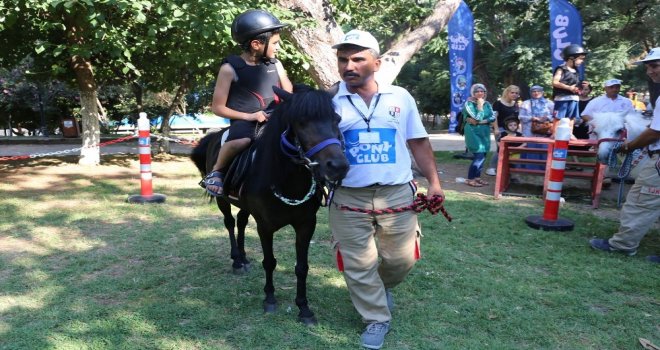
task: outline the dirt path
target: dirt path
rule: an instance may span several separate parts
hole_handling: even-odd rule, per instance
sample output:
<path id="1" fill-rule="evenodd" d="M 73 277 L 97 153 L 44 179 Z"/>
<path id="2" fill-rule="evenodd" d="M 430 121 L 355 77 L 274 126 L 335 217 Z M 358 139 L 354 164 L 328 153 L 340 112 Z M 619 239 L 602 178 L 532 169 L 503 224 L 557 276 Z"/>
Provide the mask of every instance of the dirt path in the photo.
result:
<path id="1" fill-rule="evenodd" d="M 583 180 L 567 179 L 564 184 L 564 190 L 561 196 L 566 200 L 566 205 L 577 207 L 579 211 L 589 212 L 597 216 L 619 221 L 619 210 L 616 205 L 618 194 L 618 184 L 613 184 L 608 188 L 602 190 L 599 208 L 594 210 L 591 205 L 591 199 L 587 182 Z M 464 183 L 457 183 L 456 178 L 467 177 L 468 164 L 446 163 L 438 165 L 443 189 L 472 195 L 489 200 L 493 200 L 495 177 L 485 175 L 481 178 L 490 184 L 479 188 L 469 186 Z M 542 204 L 543 178 L 539 176 L 517 176 L 519 184 L 511 184 L 507 192 L 498 200 L 504 205 L 509 202 L 522 202 L 538 204 Z M 624 185 L 624 197 L 630 187 L 630 185 Z M 417 178 L 419 182 L 424 183 L 423 178 Z"/>

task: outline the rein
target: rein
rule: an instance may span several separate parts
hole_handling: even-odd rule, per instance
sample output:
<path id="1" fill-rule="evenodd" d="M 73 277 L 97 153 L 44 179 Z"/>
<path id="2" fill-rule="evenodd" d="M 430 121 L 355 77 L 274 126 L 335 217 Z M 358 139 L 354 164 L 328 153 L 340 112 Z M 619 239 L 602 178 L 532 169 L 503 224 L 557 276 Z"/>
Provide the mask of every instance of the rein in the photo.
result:
<path id="1" fill-rule="evenodd" d="M 432 215 L 436 215 L 438 212 L 442 212 L 443 216 L 450 222 L 452 221 L 452 217 L 448 213 L 444 207 L 443 203 L 444 201 L 444 197 L 436 195 L 429 197 L 421 193 L 417 193 L 417 196 L 411 205 L 403 207 L 397 208 L 374 209 L 374 210 L 350 207 L 345 205 L 339 205 L 340 210 L 356 212 L 374 215 L 381 215 L 386 214 L 399 213 L 412 210 L 418 213 L 428 210 Z"/>

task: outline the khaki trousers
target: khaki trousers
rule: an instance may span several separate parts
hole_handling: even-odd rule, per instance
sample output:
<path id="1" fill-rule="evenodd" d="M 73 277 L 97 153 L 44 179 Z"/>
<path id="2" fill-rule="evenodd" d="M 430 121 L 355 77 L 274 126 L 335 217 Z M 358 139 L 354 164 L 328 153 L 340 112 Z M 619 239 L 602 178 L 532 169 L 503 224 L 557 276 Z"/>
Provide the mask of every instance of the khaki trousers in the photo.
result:
<path id="1" fill-rule="evenodd" d="M 628 250 L 633 250 L 637 249 L 641 240 L 658 219 L 660 216 L 660 175 L 656 166 L 660 155 L 654 154 L 649 160 L 643 164 L 635 183 L 629 191 L 621 211 L 619 231 L 613 237 L 609 239 L 609 245 L 617 249 Z"/>
<path id="2" fill-rule="evenodd" d="M 335 191 L 329 211 L 329 221 L 335 243 L 335 250 L 341 252 L 344 268 L 344 276 L 353 304 L 365 323 L 384 322 L 390 321 L 391 317 L 386 301 L 385 288 L 391 288 L 403 281 L 415 263 L 415 247 L 419 229 L 416 212 L 412 211 L 390 214 L 377 215 L 348 211 L 338 209 L 341 205 L 368 210 L 405 207 L 413 202 L 415 190 L 408 184 L 391 186 L 375 186 L 363 188 L 350 188 L 340 187 Z"/>

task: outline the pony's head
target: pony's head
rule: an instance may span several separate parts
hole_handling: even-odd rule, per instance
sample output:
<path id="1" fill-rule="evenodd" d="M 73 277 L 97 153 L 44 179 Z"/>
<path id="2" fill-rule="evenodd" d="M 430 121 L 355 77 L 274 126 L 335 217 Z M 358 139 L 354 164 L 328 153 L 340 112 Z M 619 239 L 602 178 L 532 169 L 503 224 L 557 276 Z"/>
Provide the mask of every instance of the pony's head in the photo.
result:
<path id="1" fill-rule="evenodd" d="M 277 149 L 271 149 L 270 152 L 280 152 L 280 156 L 305 164 L 310 167 L 318 178 L 330 181 L 337 181 L 343 179 L 348 171 L 349 165 L 344 153 L 342 141 L 342 135 L 338 127 L 340 117 L 335 113 L 331 95 L 325 91 L 317 90 L 304 86 L 296 86 L 293 94 L 287 92 L 274 86 L 275 92 L 282 102 L 276 107 L 270 117 L 263 135 L 263 145 L 269 144 L 271 148 L 275 144 L 281 144 Z M 269 157 L 274 161 L 279 161 L 279 157 Z M 279 139 L 275 142 L 273 138 Z"/>
<path id="2" fill-rule="evenodd" d="M 594 113 L 593 118 L 589 123 L 591 129 L 591 133 L 595 135 L 598 140 L 598 160 L 606 163 L 612 150 L 621 141 L 634 139 L 647 127 L 649 123 L 642 114 L 636 111 L 629 112 L 604 112 Z"/>

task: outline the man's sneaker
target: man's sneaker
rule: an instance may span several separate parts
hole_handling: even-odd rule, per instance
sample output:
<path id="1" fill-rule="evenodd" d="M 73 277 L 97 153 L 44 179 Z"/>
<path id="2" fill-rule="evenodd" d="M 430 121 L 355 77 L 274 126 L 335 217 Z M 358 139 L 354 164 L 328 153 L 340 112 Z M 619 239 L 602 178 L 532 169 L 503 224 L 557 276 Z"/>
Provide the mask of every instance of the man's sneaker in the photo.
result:
<path id="1" fill-rule="evenodd" d="M 620 253 L 629 256 L 633 256 L 638 252 L 635 250 L 623 250 L 614 248 L 609 245 L 608 239 L 591 239 L 590 244 L 593 249 L 597 249 L 603 251 Z"/>
<path id="2" fill-rule="evenodd" d="M 395 305 L 394 304 L 393 295 L 390 288 L 386 288 L 385 290 L 387 302 L 388 310 L 389 308 L 390 314 L 394 309 Z"/>
<path id="3" fill-rule="evenodd" d="M 388 321 L 383 323 L 372 323 L 367 326 L 361 337 L 362 346 L 369 349 L 379 349 L 383 346 L 384 342 L 385 335 L 389 332 L 390 324 Z"/>
<path id="4" fill-rule="evenodd" d="M 647 256 L 646 258 L 649 262 L 656 263 L 660 263 L 660 256 L 656 255 L 650 255 L 652 256 Z"/>
<path id="5" fill-rule="evenodd" d="M 494 168 L 488 168 L 485 173 L 490 176 L 496 176 L 496 169 Z"/>

